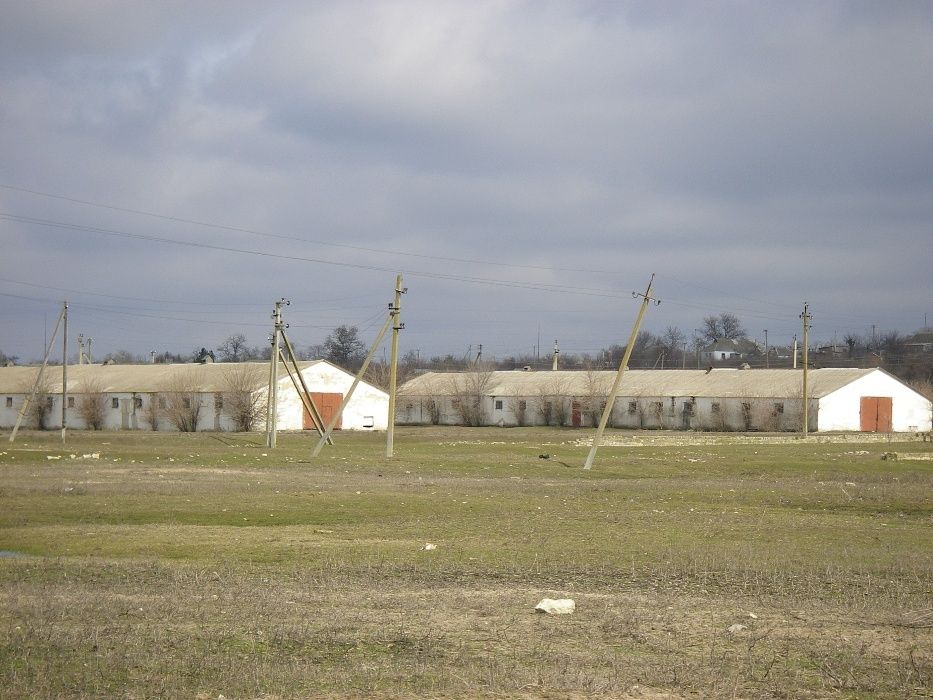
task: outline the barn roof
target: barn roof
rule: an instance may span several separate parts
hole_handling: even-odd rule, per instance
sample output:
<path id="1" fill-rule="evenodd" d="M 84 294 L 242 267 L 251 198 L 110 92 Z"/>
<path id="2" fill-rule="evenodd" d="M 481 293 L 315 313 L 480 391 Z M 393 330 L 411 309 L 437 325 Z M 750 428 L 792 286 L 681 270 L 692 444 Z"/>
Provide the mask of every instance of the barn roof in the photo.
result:
<path id="1" fill-rule="evenodd" d="M 95 391 L 106 393 L 147 393 L 173 391 L 223 392 L 233 390 L 234 377 L 240 376 L 242 382 L 237 388 L 259 389 L 268 384 L 269 363 L 265 362 L 240 363 L 109 365 L 68 365 L 68 392 L 80 393 L 92 384 Z M 40 368 L 36 366 L 0 367 L 0 394 L 30 393 Z M 62 389 L 62 366 L 48 366 L 45 371 L 49 392 L 60 393 Z M 299 367 L 302 371 L 324 360 L 298 362 Z M 280 362 L 278 374 L 280 380 L 289 377 L 286 370 Z"/>
<path id="2" fill-rule="evenodd" d="M 782 369 L 739 370 L 735 369 L 704 370 L 627 370 L 623 376 L 620 396 L 740 398 L 792 398 L 802 396 L 802 370 Z M 616 371 L 545 371 L 539 372 L 517 371 L 496 371 L 484 373 L 426 373 L 401 386 L 400 393 L 411 396 L 437 396 L 476 393 L 476 387 L 484 387 L 479 393 L 487 396 L 524 397 L 547 395 L 583 396 L 608 394 L 615 377 Z M 823 397 L 856 380 L 880 369 L 820 368 L 808 372 L 808 393 L 813 398 Z"/>

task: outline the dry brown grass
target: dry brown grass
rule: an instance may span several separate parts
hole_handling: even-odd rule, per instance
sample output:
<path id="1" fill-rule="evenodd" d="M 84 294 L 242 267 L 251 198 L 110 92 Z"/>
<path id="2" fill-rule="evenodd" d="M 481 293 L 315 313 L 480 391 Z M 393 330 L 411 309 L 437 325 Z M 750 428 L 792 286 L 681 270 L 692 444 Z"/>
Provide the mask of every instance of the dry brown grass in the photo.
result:
<path id="1" fill-rule="evenodd" d="M 266 450 L 256 435 L 77 434 L 64 452 L 50 437 L 35 432 L 0 455 L 0 549 L 17 555 L 0 557 L 0 665 L 5 697 L 513 697 L 517 698 L 662 697 L 924 697 L 933 692 L 931 465 L 882 462 L 888 443 L 721 445 L 607 448 L 591 475 L 577 469 L 587 451 L 571 430 L 399 430 L 396 461 L 379 458 L 379 435 L 339 435 L 337 447 L 312 462 L 304 436 L 282 435 L 276 452 Z M 576 614 L 553 618 L 532 612 L 541 597 L 574 597 Z M 100 460 L 81 457 L 99 449 Z"/>

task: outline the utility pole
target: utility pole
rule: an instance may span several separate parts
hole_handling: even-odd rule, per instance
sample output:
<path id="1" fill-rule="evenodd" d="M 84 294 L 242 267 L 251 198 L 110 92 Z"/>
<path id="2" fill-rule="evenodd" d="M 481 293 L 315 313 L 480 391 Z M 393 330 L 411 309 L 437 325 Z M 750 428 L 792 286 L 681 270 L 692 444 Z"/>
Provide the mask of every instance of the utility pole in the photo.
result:
<path id="1" fill-rule="evenodd" d="M 768 330 L 764 328 L 765 346 L 765 352 L 766 368 L 770 368 L 769 346 L 768 343 Z"/>
<path id="2" fill-rule="evenodd" d="M 63 302 L 63 336 L 62 381 L 62 390 L 61 399 L 62 403 L 61 410 L 61 433 L 62 443 L 64 444 L 66 439 L 67 395 L 68 395 L 67 382 L 67 374 L 68 360 L 67 355 L 68 333 L 68 305 L 67 300 Z"/>
<path id="3" fill-rule="evenodd" d="M 91 350 L 93 338 L 89 337 L 87 339 L 87 347 L 86 356 L 87 364 L 92 364 L 92 357 Z"/>
<path id="4" fill-rule="evenodd" d="M 78 334 L 77 339 L 78 354 L 77 361 L 77 365 L 82 365 L 84 357 L 84 338 L 83 334 Z"/>
<path id="5" fill-rule="evenodd" d="M 652 273 L 648 286 L 644 294 L 632 293 L 633 297 L 643 296 L 643 301 L 636 319 L 613 385 L 605 407 L 592 445 L 584 466 L 585 471 L 591 469 L 600 441 L 613 409 L 614 404 L 619 392 L 623 375 L 631 356 L 634 345 L 644 316 L 651 301 L 660 305 L 660 301 L 651 297 L 651 290 L 655 274 Z"/>
<path id="6" fill-rule="evenodd" d="M 797 368 L 798 354 L 798 341 L 796 333 L 793 339 L 793 368 L 795 369 Z"/>
<path id="7" fill-rule="evenodd" d="M 481 362 L 483 346 L 481 342 L 479 345 L 478 343 L 478 350 L 477 355 L 474 361 L 474 365 L 477 365 Z"/>
<path id="8" fill-rule="evenodd" d="M 53 331 L 52 338 L 48 340 L 46 350 L 43 361 L 35 380 L 32 391 L 29 397 L 25 399 L 18 415 L 16 422 L 9 438 L 9 442 L 13 443 L 22 421 L 28 410 L 30 403 L 34 400 L 39 387 L 42 385 L 42 381 L 57 333 L 65 313 L 65 308 L 63 307 Z"/>
<path id="9" fill-rule="evenodd" d="M 687 343 L 685 342 L 683 343 L 682 360 L 682 369 L 685 369 L 686 365 L 686 359 Z"/>
<path id="10" fill-rule="evenodd" d="M 809 322 L 812 317 L 808 310 L 808 303 L 805 302 L 803 311 L 800 317 L 803 321 L 803 353 L 802 357 L 803 381 L 802 433 L 805 438 L 808 433 L 809 396 L 808 395 L 808 342 Z"/>
<path id="11" fill-rule="evenodd" d="M 280 351 L 279 340 L 280 333 L 283 329 L 281 310 L 283 305 L 290 303 L 283 298 L 276 302 L 272 317 L 274 321 L 274 327 L 271 340 L 272 344 L 272 351 L 270 361 L 269 385 L 267 395 L 267 414 L 266 429 L 267 435 L 266 444 L 267 448 L 276 448 L 276 442 L 278 363 Z"/>
<path id="12" fill-rule="evenodd" d="M 398 335 L 400 330 L 404 329 L 404 324 L 400 323 L 401 295 L 407 292 L 407 288 L 402 288 L 402 277 L 399 273 L 396 281 L 394 303 L 390 310 L 390 316 L 393 320 L 393 331 L 391 343 L 390 376 L 388 416 L 386 442 L 386 458 L 392 458 L 394 451 L 394 438 L 396 395 L 398 348 Z"/>
<path id="13" fill-rule="evenodd" d="M 558 342 L 555 338 L 554 345 L 552 364 L 552 371 L 557 371 L 559 363 L 559 356 L 560 352 Z"/>

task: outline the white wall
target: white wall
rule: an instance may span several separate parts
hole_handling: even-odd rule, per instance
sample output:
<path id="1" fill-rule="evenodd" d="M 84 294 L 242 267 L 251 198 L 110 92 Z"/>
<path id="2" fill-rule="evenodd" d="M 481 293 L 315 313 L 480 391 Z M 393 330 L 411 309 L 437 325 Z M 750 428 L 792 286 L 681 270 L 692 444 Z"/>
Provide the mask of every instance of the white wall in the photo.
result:
<path id="1" fill-rule="evenodd" d="M 819 400 L 819 431 L 859 431 L 861 426 L 860 417 L 860 397 L 892 397 L 892 428 L 894 432 L 926 431 L 931 429 L 931 402 L 896 379 L 882 371 L 876 370 Z"/>

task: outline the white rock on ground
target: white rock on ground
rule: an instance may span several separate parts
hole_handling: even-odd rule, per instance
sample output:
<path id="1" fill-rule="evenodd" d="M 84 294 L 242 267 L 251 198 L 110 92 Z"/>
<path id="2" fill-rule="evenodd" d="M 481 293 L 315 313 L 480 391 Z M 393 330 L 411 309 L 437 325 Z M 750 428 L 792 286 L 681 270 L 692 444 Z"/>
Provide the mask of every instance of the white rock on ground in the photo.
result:
<path id="1" fill-rule="evenodd" d="M 554 599 L 544 598 L 535 606 L 535 611 L 548 614 L 572 614 L 575 610 L 575 601 L 571 599 Z"/>

